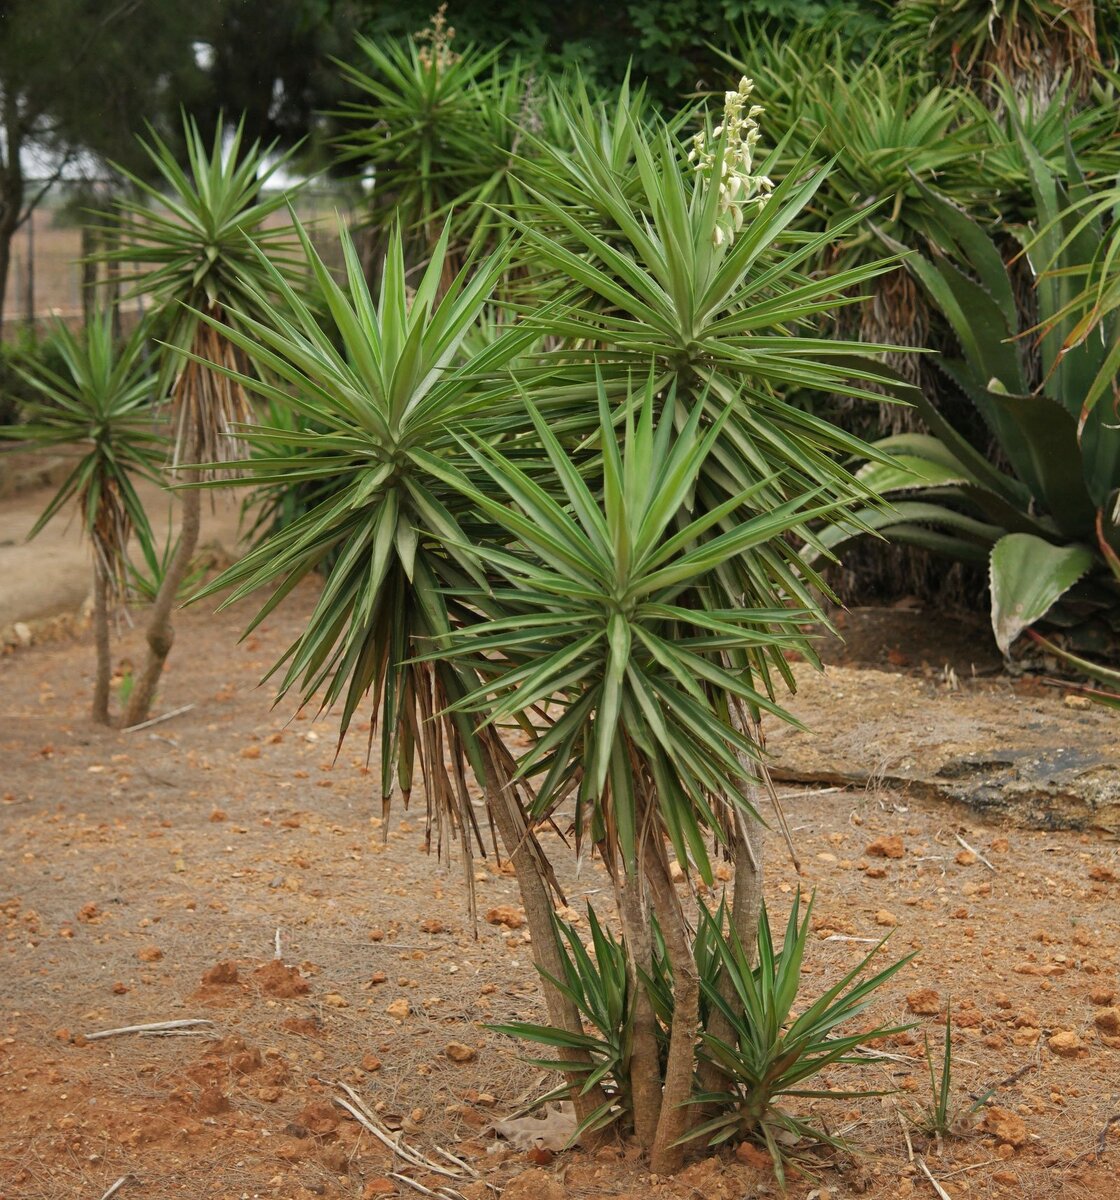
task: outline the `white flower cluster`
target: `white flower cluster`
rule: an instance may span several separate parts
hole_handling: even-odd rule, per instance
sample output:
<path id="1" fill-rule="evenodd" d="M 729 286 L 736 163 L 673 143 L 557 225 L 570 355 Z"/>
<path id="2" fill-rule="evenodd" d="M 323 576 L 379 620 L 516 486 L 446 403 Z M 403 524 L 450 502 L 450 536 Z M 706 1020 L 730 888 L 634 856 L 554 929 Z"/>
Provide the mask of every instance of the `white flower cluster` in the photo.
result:
<path id="1" fill-rule="evenodd" d="M 769 198 L 774 185 L 768 177 L 754 174 L 754 149 L 760 137 L 757 118 L 763 111 L 762 105 L 747 106 L 754 82 L 743 76 L 736 91 L 726 91 L 723 123 L 713 130 L 713 146 L 709 147 L 706 134 L 702 132 L 695 136 L 688 157 L 697 173 L 711 180 L 718 179 L 719 195 L 719 214 L 713 236 L 714 245 L 730 242 L 742 227 L 746 210 L 763 208 Z M 716 156 L 720 151 L 721 157 L 717 164 Z"/>

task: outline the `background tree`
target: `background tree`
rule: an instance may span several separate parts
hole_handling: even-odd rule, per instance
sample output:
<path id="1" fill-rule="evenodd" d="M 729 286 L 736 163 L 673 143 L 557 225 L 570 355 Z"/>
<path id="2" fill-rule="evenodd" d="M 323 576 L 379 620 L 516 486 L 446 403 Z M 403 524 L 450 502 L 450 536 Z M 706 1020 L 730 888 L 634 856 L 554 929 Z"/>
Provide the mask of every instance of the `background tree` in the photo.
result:
<path id="1" fill-rule="evenodd" d="M 13 236 L 54 184 L 65 175 L 99 172 L 106 156 L 133 167 L 139 161 L 133 135 L 144 113 L 161 123 L 160 116 L 198 87 L 199 71 L 192 48 L 206 5 L 169 5 L 150 0 L 123 0 L 109 5 L 92 0 L 6 0 L 0 7 L 0 329 L 2 325 Z"/>
<path id="2" fill-rule="evenodd" d="M 156 307 L 158 331 L 174 352 L 165 359 L 164 373 L 176 372 L 170 384 L 172 460 L 177 482 L 184 484 L 181 537 L 152 608 L 147 631 L 148 656 L 131 694 L 124 724 L 145 720 L 173 640 L 171 611 L 199 539 L 201 497 L 194 485 L 224 473 L 223 463 L 233 457 L 232 430 L 252 415 L 241 384 L 211 367 L 240 365 L 233 348 L 222 332 L 242 315 L 253 310 L 261 291 L 268 292 L 265 253 L 270 256 L 272 267 L 294 277 L 302 262 L 287 225 L 268 220 L 289 201 L 286 192 L 265 193 L 270 178 L 286 161 L 258 143 L 243 147 L 240 125 L 229 136 L 219 121 L 209 147 L 193 120 L 184 120 L 188 168 L 180 168 L 170 147 L 154 131 L 144 147 L 163 189 L 123 170 L 140 197 L 118 203 L 122 221 L 118 246 L 104 255 L 108 262 L 126 264 L 130 273 L 122 277 Z"/>
<path id="3" fill-rule="evenodd" d="M 145 511 L 133 485 L 134 478 L 156 479 L 164 446 L 151 414 L 157 381 L 147 326 L 140 324 L 123 344 L 115 342 L 112 313 L 104 309 L 92 316 L 78 336 L 60 322 L 51 339 L 59 364 L 55 370 L 40 358 L 29 358 L 22 372 L 34 395 L 24 403 L 25 423 L 5 429 L 4 434 L 37 447 L 78 446 L 82 453 L 31 531 L 32 538 L 58 513 L 73 504 L 93 548 L 94 627 L 97 663 L 92 711 L 94 721 L 109 724 L 110 632 L 112 608 L 124 598 L 127 570 L 127 545 L 134 530 L 145 544 L 152 536 Z"/>

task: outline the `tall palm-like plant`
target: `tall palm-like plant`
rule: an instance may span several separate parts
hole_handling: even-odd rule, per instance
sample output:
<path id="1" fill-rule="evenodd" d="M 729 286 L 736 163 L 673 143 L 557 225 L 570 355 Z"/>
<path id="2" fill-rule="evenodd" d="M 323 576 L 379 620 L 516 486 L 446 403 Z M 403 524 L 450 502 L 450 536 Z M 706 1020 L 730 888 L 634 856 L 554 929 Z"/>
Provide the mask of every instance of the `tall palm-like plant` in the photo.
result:
<path id="1" fill-rule="evenodd" d="M 97 663 L 92 711 L 94 721 L 109 724 L 111 606 L 123 597 L 127 580 L 127 545 L 134 531 L 144 543 L 152 538 L 144 507 L 133 486 L 136 478 L 156 479 L 166 441 L 154 422 L 157 379 L 150 347 L 150 327 L 141 323 L 122 344 L 115 343 L 112 313 L 104 309 L 91 315 L 80 335 L 75 335 L 60 321 L 51 338 L 59 366 L 53 370 L 42 357 L 28 357 L 20 372 L 33 392 L 23 405 L 25 424 L 3 428 L 2 434 L 41 447 L 81 447 L 80 457 L 32 529 L 32 538 L 63 509 L 74 505 L 93 548 L 94 625 Z"/>
<path id="2" fill-rule="evenodd" d="M 417 661 L 457 625 L 477 619 L 447 592 L 484 587 L 493 527 L 463 495 L 469 477 L 480 474 L 456 438 L 491 422 L 516 427 L 520 410 L 509 367 L 537 335 L 524 326 L 471 341 L 509 256 L 503 247 L 476 270 L 471 263 L 444 285 L 451 227 L 447 225 L 414 289 L 407 282 L 402 232 L 392 231 L 375 300 L 352 243 L 342 229 L 346 285 L 337 284 L 298 225 L 298 233 L 326 308 L 319 317 L 261 254 L 262 287 L 248 298 L 258 318 L 240 310 L 224 336 L 264 369 L 259 375 L 220 366 L 230 381 L 308 419 L 313 429 L 296 422 L 244 429 L 246 440 L 268 443 L 268 453 L 237 463 L 244 484 L 301 488 L 313 499 L 305 514 L 273 530 L 201 594 L 232 587 L 229 605 L 264 587 L 273 592 L 250 626 L 255 628 L 307 574 L 330 561 L 328 578 L 306 629 L 279 662 L 281 695 L 296 688 L 302 704 L 341 705 L 340 740 L 363 705 L 371 708 L 370 739 L 380 734 L 381 796 L 386 818 L 397 787 L 408 802 L 417 768 L 425 786 L 429 838 L 440 848 L 457 838 L 471 884 L 471 854 L 484 844 L 467 787 L 471 774 L 486 791 L 493 821 L 518 870 L 538 963 L 557 978 L 562 964 L 552 920 L 550 869 L 527 822 L 508 752 L 496 736 L 477 736 L 467 716 L 448 712 L 473 683 L 445 664 Z M 553 1023 L 578 1031 L 578 1012 L 552 987 L 545 990 Z"/>
<path id="3" fill-rule="evenodd" d="M 537 731 L 536 741 L 519 762 L 518 773 L 536 780 L 532 819 L 549 820 L 563 801 L 574 796 L 576 845 L 594 844 L 616 881 L 634 967 L 652 975 L 648 923 L 643 937 L 625 907 L 628 891 L 656 918 L 672 969 L 674 1004 L 664 1079 L 652 1017 L 637 1016 L 630 1070 L 635 1127 L 657 1173 L 678 1167 L 694 1113 L 690 1108 L 700 993 L 688 928 L 670 873 L 666 845 L 711 884 L 714 879 L 705 837 L 731 845 L 743 823 L 759 816 L 742 790 L 743 760 L 760 760 L 760 747 L 743 729 L 746 710 L 766 711 L 790 721 L 742 667 L 754 653 L 789 647 L 787 631 L 813 614 L 788 609 L 694 601 L 701 592 L 722 598 L 721 573 L 836 504 L 807 505 L 803 496 L 772 507 L 764 478 L 689 521 L 681 513 L 715 461 L 732 409 L 712 421 L 704 403 L 660 405 L 652 378 L 625 417 L 622 450 L 605 390 L 600 390 L 598 442 L 602 452 L 602 496 L 591 490 L 538 410 L 529 406 L 535 432 L 562 487 L 563 504 L 554 499 L 526 472 L 496 450 L 480 445 L 472 454 L 499 490 L 498 496 L 471 488 L 469 498 L 518 545 L 486 556 L 503 580 L 488 602 L 497 615 L 484 624 L 455 632 L 439 654 L 465 654 L 484 683 L 459 706 L 483 712 L 492 724 L 518 718 Z M 560 713 L 540 727 L 540 704 L 559 701 Z"/>
<path id="4" fill-rule="evenodd" d="M 120 201 L 121 229 L 119 244 L 103 257 L 126 267 L 125 280 L 156 309 L 158 334 L 171 348 L 163 371 L 171 380 L 172 465 L 176 480 L 184 485 L 181 538 L 149 617 L 147 659 L 130 696 L 125 722 L 132 725 L 146 717 L 174 638 L 170 611 L 198 541 L 201 497 L 194 485 L 229 471 L 225 464 L 232 456 L 232 430 L 252 416 L 243 388 L 236 378 L 214 367 L 235 368 L 239 361 L 227 335 L 234 313 L 250 309 L 268 277 L 248 239 L 265 249 L 279 272 L 288 278 L 302 269 L 290 228 L 268 220 L 288 203 L 286 194 L 265 195 L 269 181 L 285 160 L 258 143 L 243 147 L 241 126 L 228 133 L 219 121 L 211 147 L 206 144 L 195 122 L 184 118 L 187 164 L 181 168 L 170 148 L 153 131 L 144 147 L 156 173 L 158 185 L 123 172 L 136 190 L 136 196 Z"/>

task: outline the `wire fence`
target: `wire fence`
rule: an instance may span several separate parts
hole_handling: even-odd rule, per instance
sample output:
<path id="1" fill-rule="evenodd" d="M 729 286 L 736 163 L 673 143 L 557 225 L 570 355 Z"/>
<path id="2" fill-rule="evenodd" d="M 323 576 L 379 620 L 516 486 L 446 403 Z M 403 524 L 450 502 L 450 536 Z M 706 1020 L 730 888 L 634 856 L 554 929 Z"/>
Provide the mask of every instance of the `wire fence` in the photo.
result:
<path id="1" fill-rule="evenodd" d="M 81 193 L 73 186 L 58 184 L 50 192 L 18 230 L 13 241 L 0 338 L 10 342 L 28 330 L 39 334 L 56 319 L 80 327 L 95 291 L 101 300 L 114 283 L 104 264 L 96 268 L 83 265 L 83 258 L 91 252 L 88 185 Z M 334 215 L 337 211 L 348 226 L 358 215 L 351 198 L 329 189 L 302 189 L 293 195 L 293 207 L 301 222 L 310 226 L 317 249 L 329 266 L 341 266 L 341 255 Z M 128 324 L 146 310 L 143 294 L 131 295 L 127 289 L 118 289 L 122 322 Z M 288 220 L 285 210 L 273 216 L 272 223 L 281 224 Z"/>

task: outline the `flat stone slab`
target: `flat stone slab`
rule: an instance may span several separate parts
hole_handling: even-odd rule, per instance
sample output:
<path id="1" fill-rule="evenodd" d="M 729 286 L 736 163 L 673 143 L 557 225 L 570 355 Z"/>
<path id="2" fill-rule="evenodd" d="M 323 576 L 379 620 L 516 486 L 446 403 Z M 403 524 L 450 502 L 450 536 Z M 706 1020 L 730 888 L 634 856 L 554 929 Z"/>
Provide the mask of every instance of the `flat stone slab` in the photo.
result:
<path id="1" fill-rule="evenodd" d="M 825 782 L 849 786 L 892 787 L 963 803 L 977 811 L 1027 827 L 1120 830 L 1120 720 L 1114 711 L 1100 707 L 1076 708 L 1064 704 L 1059 688 L 1042 696 L 1022 695 L 1007 681 L 962 684 L 956 691 L 935 680 L 879 671 L 829 667 L 822 673 L 798 667 L 798 692 L 785 705 L 809 729 L 808 733 L 767 721 L 767 742 L 775 778 L 789 782 Z"/>

